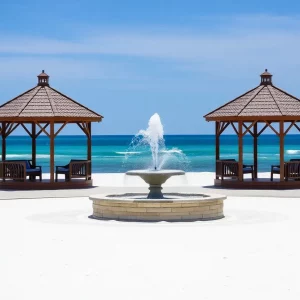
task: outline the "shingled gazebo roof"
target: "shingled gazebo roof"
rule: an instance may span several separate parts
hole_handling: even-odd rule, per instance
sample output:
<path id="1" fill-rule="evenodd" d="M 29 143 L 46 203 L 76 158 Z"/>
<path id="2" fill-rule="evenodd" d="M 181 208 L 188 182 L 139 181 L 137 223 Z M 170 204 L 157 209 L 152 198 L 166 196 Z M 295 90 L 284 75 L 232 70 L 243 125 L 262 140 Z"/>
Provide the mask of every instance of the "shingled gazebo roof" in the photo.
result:
<path id="1" fill-rule="evenodd" d="M 257 87 L 251 90 L 231 101 L 204 116 L 207 121 L 232 120 L 255 120 L 267 118 L 271 120 L 280 119 L 292 119 L 293 117 L 300 118 L 300 100 L 275 86 L 272 83 L 272 75 L 266 69 L 265 72 L 261 74 L 261 84 Z"/>
<path id="2" fill-rule="evenodd" d="M 91 110 L 49 86 L 49 76 L 43 71 L 38 77 L 38 85 L 22 94 L 7 102 L 0 106 L 0 121 L 8 121 L 12 120 L 29 121 L 35 120 L 44 121 L 52 120 L 57 121 L 65 120 L 63 121 L 101 121 L 103 117 L 95 112 Z"/>

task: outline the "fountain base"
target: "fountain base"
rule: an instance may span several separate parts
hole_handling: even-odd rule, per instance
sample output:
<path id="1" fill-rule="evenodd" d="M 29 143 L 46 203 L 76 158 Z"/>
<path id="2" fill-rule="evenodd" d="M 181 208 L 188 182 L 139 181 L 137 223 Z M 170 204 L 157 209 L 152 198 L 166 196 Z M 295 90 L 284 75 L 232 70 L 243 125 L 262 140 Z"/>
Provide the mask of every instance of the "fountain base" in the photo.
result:
<path id="1" fill-rule="evenodd" d="M 162 186 L 160 185 L 150 185 L 148 189 L 149 189 L 149 193 L 147 197 L 147 199 L 163 199 L 164 197 L 162 193 Z"/>
<path id="2" fill-rule="evenodd" d="M 93 200 L 93 215 L 90 217 L 97 219 L 128 221 L 181 221 L 214 220 L 224 218 L 223 209 L 223 201 L 227 196 L 219 195 L 190 194 L 168 193 L 164 194 L 164 199 L 147 199 L 148 195 L 146 194 L 133 194 L 111 195 L 98 195 L 90 196 L 90 200 Z"/>

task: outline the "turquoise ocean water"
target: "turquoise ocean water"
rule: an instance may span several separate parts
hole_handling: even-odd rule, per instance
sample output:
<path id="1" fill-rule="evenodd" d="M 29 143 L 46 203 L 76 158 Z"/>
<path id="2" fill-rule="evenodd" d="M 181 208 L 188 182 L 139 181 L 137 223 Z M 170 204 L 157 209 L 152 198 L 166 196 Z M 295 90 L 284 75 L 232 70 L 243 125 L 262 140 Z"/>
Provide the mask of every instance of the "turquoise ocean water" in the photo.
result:
<path id="1" fill-rule="evenodd" d="M 152 160 L 149 147 L 132 147 L 131 143 L 133 136 L 128 135 L 116 136 L 93 136 L 92 140 L 93 144 L 92 151 L 92 164 L 93 172 L 124 172 L 131 169 L 147 168 L 151 166 Z M 165 138 L 165 149 L 159 154 L 163 157 L 162 168 L 179 168 L 189 171 L 203 172 L 208 171 L 214 171 L 215 139 L 214 135 L 167 135 Z M 86 140 L 85 136 L 57 136 L 55 143 L 55 165 L 62 165 L 67 164 L 71 158 L 81 159 L 86 159 Z M 259 154 L 258 158 L 259 168 L 258 172 L 270 171 L 270 165 L 279 163 L 279 140 L 277 136 L 273 135 L 262 135 L 259 139 Z M 25 136 L 10 136 L 7 140 L 7 159 L 31 159 L 31 141 L 29 137 Z M 221 138 L 221 158 L 238 158 L 238 144 L 236 135 L 223 135 Z M 42 136 L 37 139 L 37 165 L 42 165 L 44 172 L 49 172 L 49 138 Z M 300 158 L 300 135 L 288 135 L 285 140 L 285 160 L 292 158 Z M 244 163 L 253 163 L 253 145 L 251 136 L 245 136 L 244 141 Z"/>

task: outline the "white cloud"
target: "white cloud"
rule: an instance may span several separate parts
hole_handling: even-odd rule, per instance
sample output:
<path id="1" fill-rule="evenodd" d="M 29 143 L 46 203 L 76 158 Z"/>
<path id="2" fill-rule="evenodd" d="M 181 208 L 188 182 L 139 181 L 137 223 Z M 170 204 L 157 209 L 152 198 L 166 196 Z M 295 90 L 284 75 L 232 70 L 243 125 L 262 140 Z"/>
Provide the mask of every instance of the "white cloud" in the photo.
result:
<path id="1" fill-rule="evenodd" d="M 295 16 L 261 15 L 238 15 L 234 16 L 199 17 L 200 25 L 206 22 L 213 25 L 202 28 L 162 28 L 160 33 L 157 26 L 150 28 L 137 28 L 90 30 L 86 32 L 79 30 L 77 38 L 72 40 L 67 38 L 63 40 L 40 37 L 29 37 L 7 35 L 3 32 L 0 36 L 0 73 L 14 72 L 17 67 L 21 70 L 21 66 L 31 65 L 32 69 L 49 68 L 55 70 L 68 77 L 110 77 L 125 78 L 137 76 L 133 70 L 130 74 L 130 65 L 138 64 L 139 62 L 133 59 L 124 66 L 125 62 L 124 58 L 155 59 L 167 62 L 172 70 L 184 72 L 202 72 L 212 75 L 226 76 L 235 72 L 254 72 L 260 71 L 267 67 L 272 70 L 282 68 L 287 70 L 299 68 L 300 24 L 300 19 Z"/>

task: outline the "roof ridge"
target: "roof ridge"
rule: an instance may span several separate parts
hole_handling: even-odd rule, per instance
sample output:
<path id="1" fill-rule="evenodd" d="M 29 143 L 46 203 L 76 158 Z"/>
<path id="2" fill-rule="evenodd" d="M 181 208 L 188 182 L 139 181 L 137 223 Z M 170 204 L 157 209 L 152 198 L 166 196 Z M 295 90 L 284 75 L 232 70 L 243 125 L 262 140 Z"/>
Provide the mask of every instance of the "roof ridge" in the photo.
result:
<path id="1" fill-rule="evenodd" d="M 251 98 L 248 102 L 240 111 L 237 115 L 239 116 L 242 112 L 250 103 L 264 88 L 266 86 L 262 86 L 262 85 L 259 87 L 263 87 L 256 93 L 255 94 L 255 95 L 251 97 Z"/>
<path id="2" fill-rule="evenodd" d="M 50 97 L 46 88 L 46 87 L 50 87 L 48 86 L 44 86 L 45 90 L 46 93 L 50 103 L 53 113 L 54 116 L 56 112 L 57 114 L 57 109 L 56 105 Z"/>
<path id="3" fill-rule="evenodd" d="M 218 110 L 228 105 L 242 97 L 251 92 L 260 87 L 260 85 L 252 89 L 237 97 L 221 106 L 214 110 L 210 112 L 203 116 L 204 118 L 211 114 L 212 114 Z"/>
<path id="4" fill-rule="evenodd" d="M 104 118 L 102 117 L 104 116 L 100 115 L 94 111 L 85 106 L 78 102 L 74 100 L 68 96 L 62 93 L 55 89 L 50 86 L 47 87 L 50 89 L 51 89 L 64 97 L 70 100 L 76 104 L 84 108 L 94 114 L 100 117 L 100 118 Z"/>
<path id="5" fill-rule="evenodd" d="M 277 106 L 279 111 L 280 111 L 280 112 L 283 117 L 283 113 L 278 104 L 277 101 L 273 95 L 272 91 L 270 90 L 268 86 L 267 85 L 268 91 L 269 89 L 270 94 L 272 97 Z"/>
<path id="6" fill-rule="evenodd" d="M 21 114 L 28 105 L 29 103 L 38 92 L 40 90 L 41 86 L 37 86 L 37 88 L 36 86 L 37 90 L 29 99 L 22 107 L 19 111 L 18 114 L 19 115 Z"/>
<path id="7" fill-rule="evenodd" d="M 280 91 L 293 98 L 298 101 L 300 101 L 300 99 L 298 99 L 298 98 L 294 96 L 279 88 L 273 85 L 272 86 L 272 87 Z"/>
<path id="8" fill-rule="evenodd" d="M 22 97 L 24 95 L 29 92 L 30 92 L 39 86 L 36 86 L 32 88 L 19 95 L 8 101 L 2 104 L 0 107 L 1 108 L 5 105 L 9 104 L 10 103 L 18 98 Z"/>

